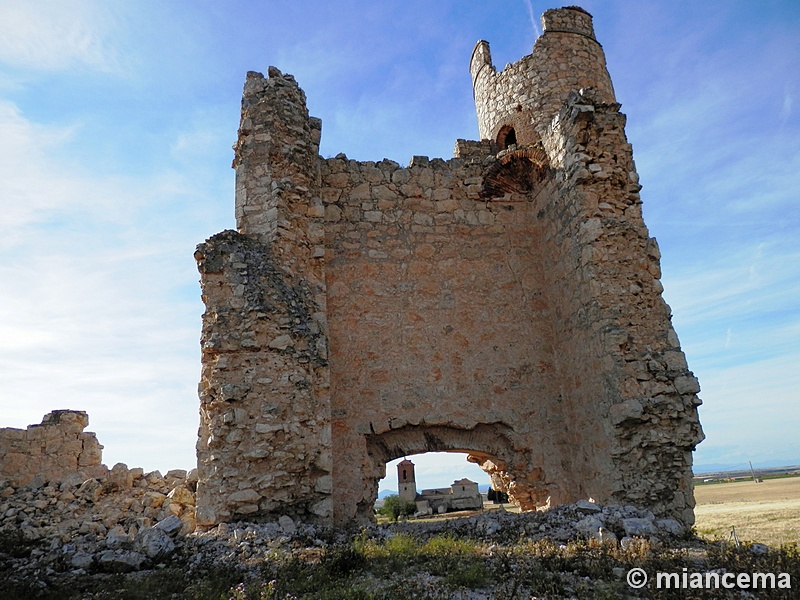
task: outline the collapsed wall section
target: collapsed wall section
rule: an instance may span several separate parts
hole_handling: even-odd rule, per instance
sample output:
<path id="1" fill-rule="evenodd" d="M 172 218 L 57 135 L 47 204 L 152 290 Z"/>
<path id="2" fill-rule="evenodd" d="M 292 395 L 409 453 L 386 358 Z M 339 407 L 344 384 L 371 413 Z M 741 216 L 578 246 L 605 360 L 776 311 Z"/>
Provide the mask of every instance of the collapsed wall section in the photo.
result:
<path id="1" fill-rule="evenodd" d="M 89 422 L 87 413 L 82 411 L 56 410 L 45 415 L 40 425 L 29 425 L 26 430 L 11 428 L 0 429 L 0 479 L 5 479 L 17 486 L 25 486 L 38 477 L 45 481 L 59 481 L 70 477 L 81 480 L 107 475 L 107 468 L 101 464 L 103 447 L 92 432 L 83 432 Z"/>
<path id="2" fill-rule="evenodd" d="M 694 522 L 691 482 L 692 451 L 703 438 L 697 414 L 699 384 L 689 369 L 671 322 L 671 311 L 663 299 L 658 244 L 650 236 L 642 218 L 640 188 L 631 150 L 624 133 L 625 119 L 617 103 L 607 103 L 601 94 L 588 90 L 570 95 L 541 138 L 560 182 L 560 194 L 541 216 L 551 225 L 549 239 L 556 247 L 554 268 L 548 271 L 550 289 L 562 291 L 554 316 L 563 396 L 575 398 L 571 407 L 597 406 L 601 417 L 594 424 L 579 413 L 567 415 L 569 420 L 581 420 L 593 439 L 594 453 L 583 457 L 582 471 L 610 474 L 601 483 L 603 502 L 613 501 L 647 507 L 659 515 L 668 515 L 688 525 Z"/>
<path id="3" fill-rule="evenodd" d="M 201 420 L 198 443 L 198 526 L 203 527 L 234 519 L 289 515 L 330 525 L 332 515 L 331 490 L 330 413 L 322 206 L 317 194 L 320 121 L 308 115 L 304 94 L 293 78 L 271 67 L 267 76 L 249 72 L 243 93 L 241 125 L 235 151 L 237 232 L 226 231 L 202 243 L 196 251 L 206 312 L 203 317 L 201 382 L 199 391 Z"/>

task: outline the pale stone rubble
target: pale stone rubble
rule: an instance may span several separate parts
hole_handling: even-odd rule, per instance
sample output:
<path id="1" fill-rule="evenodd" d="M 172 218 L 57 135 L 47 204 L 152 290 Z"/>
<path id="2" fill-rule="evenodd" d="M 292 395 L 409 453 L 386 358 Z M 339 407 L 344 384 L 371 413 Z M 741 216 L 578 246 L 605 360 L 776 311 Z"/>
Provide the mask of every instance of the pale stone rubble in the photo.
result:
<path id="1" fill-rule="evenodd" d="M 194 531 L 196 471 L 173 470 L 163 476 L 157 471 L 143 474 L 142 469 L 128 469 L 122 464 L 117 464 L 107 477 L 93 478 L 77 483 L 71 478 L 61 481 L 35 480 L 20 488 L 0 480 L 0 533 L 19 532 L 26 540 L 38 542 L 31 558 L 45 566 L 57 564 L 86 569 L 126 570 L 124 563 L 133 568 L 141 568 L 169 555 L 174 548 L 173 538 Z"/>
<path id="2" fill-rule="evenodd" d="M 22 430 L 8 428 L 0 429 L 0 454 L 3 458 L 0 480 L 0 534 L 18 533 L 25 540 L 37 543 L 32 554 L 33 562 L 46 568 L 54 564 L 76 569 L 94 568 L 115 571 L 143 568 L 171 554 L 175 547 L 173 538 L 195 531 L 195 497 L 197 470 L 170 470 L 164 476 L 158 471 L 148 472 L 119 463 L 109 470 L 102 462 L 101 447 L 93 433 L 81 432 L 89 424 L 86 412 L 62 410 L 47 414 L 41 424 Z M 26 462 L 16 457 L 29 457 Z"/>
<path id="3" fill-rule="evenodd" d="M 99 463 L 102 457 L 97 451 L 94 477 L 83 479 L 84 471 L 78 467 L 51 472 L 46 477 L 33 466 L 16 476 L 0 478 L 0 537 L 14 537 L 31 551 L 23 557 L 0 553 L 0 569 L 19 577 L 31 577 L 41 582 L 63 575 L 131 572 L 179 560 L 189 570 L 224 564 L 257 575 L 259 561 L 269 560 L 272 551 L 304 547 L 322 547 L 348 541 L 351 533 L 321 527 L 284 514 L 269 522 L 221 524 L 205 532 L 196 531 L 195 512 L 196 470 L 169 470 L 164 476 L 158 471 L 148 472 L 119 463 L 110 469 Z M 565 540 L 591 537 L 608 543 L 630 544 L 633 537 L 647 538 L 655 542 L 685 535 L 685 526 L 673 519 L 656 518 L 651 511 L 627 507 L 603 507 L 588 500 L 542 512 L 518 514 L 497 510 L 466 518 L 429 523 L 406 522 L 394 527 L 372 526 L 363 534 L 381 539 L 401 531 L 425 536 L 445 532 L 483 540 L 489 543 L 519 538 Z M 27 447 L 12 435 L 14 452 L 29 454 L 40 448 L 40 439 L 56 440 L 76 435 L 76 427 L 82 431 L 88 423 L 88 415 L 78 411 L 58 411 L 58 419 L 48 414 Z M 82 434 L 99 446 L 93 433 Z M 0 439 L 8 439 L 7 430 L 0 430 Z"/>
<path id="4" fill-rule="evenodd" d="M 659 519 L 650 512 L 632 507 L 604 507 L 588 500 L 570 505 L 562 505 L 547 511 L 518 513 L 501 510 L 488 510 L 472 516 L 434 521 L 402 521 L 396 524 L 374 525 L 358 530 L 357 537 L 384 540 L 399 534 L 409 534 L 423 539 L 442 534 L 475 540 L 486 545 L 489 550 L 496 545 L 522 543 L 526 541 L 549 540 L 560 543 L 576 540 L 592 539 L 625 549 L 644 540 L 653 545 L 670 545 L 687 536 L 685 528 L 674 519 Z M 332 531 L 323 527 L 297 522 L 285 516 L 279 522 L 257 523 L 239 522 L 222 524 L 203 533 L 198 532 L 183 540 L 188 569 L 201 569 L 214 564 L 225 564 L 251 570 L 252 577 L 258 577 L 259 562 L 270 560 L 276 550 L 290 551 L 299 547 L 327 547 L 352 541 L 353 532 Z"/>
<path id="5" fill-rule="evenodd" d="M 173 561 L 185 562 L 187 569 L 200 569 L 225 564 L 234 568 L 251 568 L 256 577 L 258 561 L 270 560 L 272 551 L 303 547 L 321 547 L 349 541 L 351 534 L 305 523 L 285 515 L 270 523 L 224 523 L 205 532 L 193 532 L 193 520 L 186 515 L 193 513 L 193 475 L 173 470 L 163 477 L 156 472 L 145 474 L 132 470 L 134 474 L 131 487 L 121 488 L 107 479 L 90 479 L 77 486 L 69 482 L 37 482 L 18 488 L 0 483 L 0 536 L 17 531 L 33 548 L 29 556 L 16 558 L 0 553 L 0 567 L 21 576 L 34 576 L 45 579 L 63 574 L 119 573 L 147 569 Z M 409 521 L 393 526 L 372 526 L 361 532 L 369 537 L 384 538 L 401 532 L 424 536 L 445 533 L 482 540 L 488 544 L 521 539 L 565 541 L 592 538 L 626 547 L 635 538 L 645 538 L 657 543 L 685 536 L 685 528 L 673 519 L 657 519 L 651 512 L 631 507 L 603 507 L 587 500 L 571 505 L 564 505 L 547 511 L 518 514 L 501 510 L 486 511 L 475 516 L 429 523 Z"/>

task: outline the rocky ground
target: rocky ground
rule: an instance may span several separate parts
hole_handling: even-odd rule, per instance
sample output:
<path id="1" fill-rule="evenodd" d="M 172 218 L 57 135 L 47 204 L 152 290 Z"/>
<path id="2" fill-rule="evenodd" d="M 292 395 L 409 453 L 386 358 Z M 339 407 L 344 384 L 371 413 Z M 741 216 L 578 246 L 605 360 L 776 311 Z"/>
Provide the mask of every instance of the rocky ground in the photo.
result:
<path id="1" fill-rule="evenodd" d="M 127 571 L 145 568 L 174 552 L 177 540 L 195 529 L 194 516 L 196 473 L 179 470 L 169 471 L 164 477 L 157 471 L 144 474 L 142 469 L 130 469 L 119 463 L 103 478 L 92 478 L 82 481 L 72 478 L 50 483 L 39 477 L 22 487 L 0 482 L 0 534 L 6 542 L 6 546 L 16 543 L 27 549 L 20 558 L 7 551 L 3 562 L 25 577 L 68 571 Z"/>
<path id="2" fill-rule="evenodd" d="M 356 532 L 331 532 L 282 517 L 276 522 L 223 524 L 205 533 L 194 532 L 194 476 L 183 471 L 143 473 L 117 465 L 108 478 L 56 484 L 36 480 L 21 488 L 0 484 L 0 598 L 226 598 L 532 598 L 683 598 L 652 589 L 633 590 L 624 579 L 630 568 L 690 570 L 787 570 L 800 578 L 800 560 L 796 549 L 776 550 L 757 545 L 738 548 L 706 544 L 687 535 L 678 523 L 632 507 L 604 507 L 585 501 L 544 512 L 517 514 L 495 509 L 466 518 L 423 522 L 412 520 L 389 525 L 378 525 Z M 752 597 L 791 597 L 776 589 L 776 595 L 729 595 L 698 594 L 697 598 Z"/>

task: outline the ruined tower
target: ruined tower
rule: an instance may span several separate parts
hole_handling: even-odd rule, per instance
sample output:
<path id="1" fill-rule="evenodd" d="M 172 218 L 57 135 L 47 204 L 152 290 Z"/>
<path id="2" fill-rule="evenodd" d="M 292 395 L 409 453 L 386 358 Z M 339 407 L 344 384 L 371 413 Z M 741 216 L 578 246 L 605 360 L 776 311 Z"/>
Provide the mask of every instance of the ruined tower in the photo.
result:
<path id="1" fill-rule="evenodd" d="M 690 454 L 702 437 L 696 410 L 699 385 L 687 366 L 661 293 L 658 247 L 642 220 L 638 178 L 602 50 L 595 38 L 590 14 L 574 7 L 545 12 L 542 32 L 531 54 L 497 73 L 486 42 L 477 42 L 470 63 L 481 141 L 457 140 L 453 160 L 414 157 L 406 168 L 388 160 L 368 162 L 318 156 L 321 122 L 308 116 L 304 95 L 293 78 L 271 67 L 267 76 L 248 73 L 235 159 L 237 231 L 224 231 L 197 247 L 204 303 L 197 516 L 201 528 L 239 518 L 271 519 L 284 514 L 325 525 L 369 522 L 386 461 L 431 450 L 463 452 L 490 474 L 494 485 L 526 510 L 590 497 L 601 503 L 633 504 L 689 525 L 694 521 Z"/>

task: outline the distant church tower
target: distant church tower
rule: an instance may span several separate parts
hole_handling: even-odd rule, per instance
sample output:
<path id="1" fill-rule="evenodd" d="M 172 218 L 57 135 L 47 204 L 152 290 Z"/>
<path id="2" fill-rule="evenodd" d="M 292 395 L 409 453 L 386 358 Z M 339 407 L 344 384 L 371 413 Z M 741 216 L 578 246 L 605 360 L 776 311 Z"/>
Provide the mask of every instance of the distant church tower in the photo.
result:
<path id="1" fill-rule="evenodd" d="M 405 459 L 397 465 L 398 473 L 398 487 L 400 497 L 414 502 L 417 494 L 415 478 L 414 463 L 406 459 Z"/>

